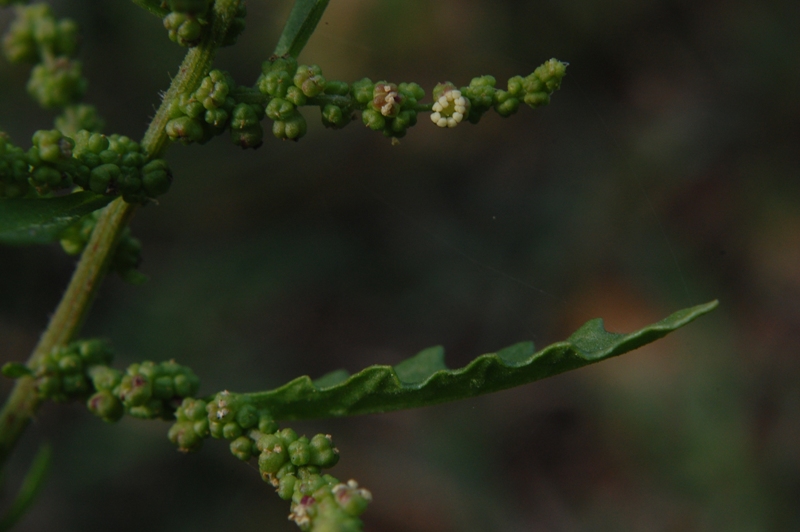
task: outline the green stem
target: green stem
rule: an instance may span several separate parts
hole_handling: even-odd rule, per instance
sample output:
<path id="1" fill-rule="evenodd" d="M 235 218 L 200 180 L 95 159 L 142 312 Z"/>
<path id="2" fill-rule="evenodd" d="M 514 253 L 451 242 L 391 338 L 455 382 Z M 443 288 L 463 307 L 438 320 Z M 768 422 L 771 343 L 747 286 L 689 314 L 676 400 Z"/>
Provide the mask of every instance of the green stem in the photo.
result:
<path id="1" fill-rule="evenodd" d="M 323 94 L 307 99 L 305 106 L 323 107 L 329 104 L 336 105 L 344 109 L 353 109 L 362 111 L 369 108 L 369 104 L 362 104 L 356 101 L 350 94 L 346 95 Z M 253 104 L 258 104 L 265 107 L 274 97 L 261 93 L 258 89 L 250 87 L 240 86 L 231 91 L 231 96 L 238 102 Z M 417 112 L 431 112 L 433 103 L 418 103 L 411 109 Z"/>
<path id="2" fill-rule="evenodd" d="M 57 347 L 65 345 L 76 337 L 105 274 L 121 233 L 127 225 L 136 208 L 135 204 L 128 204 L 119 198 L 107 206 L 99 218 L 66 291 L 39 342 L 28 360 L 28 366 L 33 369 L 40 363 L 44 356 Z M 141 146 L 151 158 L 160 157 L 169 145 L 165 130 L 170 104 L 183 93 L 194 91 L 210 68 L 216 52 L 235 17 L 240 0 L 217 0 L 214 7 L 210 30 L 200 44 L 188 52 L 161 105 L 144 136 Z M 11 452 L 16 442 L 36 412 L 41 401 L 37 393 L 35 380 L 31 377 L 20 377 L 0 414 L 0 469 Z"/>

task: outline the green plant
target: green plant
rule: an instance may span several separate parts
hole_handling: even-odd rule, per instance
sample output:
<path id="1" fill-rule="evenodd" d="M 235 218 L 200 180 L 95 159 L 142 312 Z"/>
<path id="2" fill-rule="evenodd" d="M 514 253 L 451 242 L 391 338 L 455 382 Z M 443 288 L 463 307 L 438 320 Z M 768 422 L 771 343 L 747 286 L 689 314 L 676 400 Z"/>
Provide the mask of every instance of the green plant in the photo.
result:
<path id="1" fill-rule="evenodd" d="M 298 0 L 274 52 L 265 62 L 255 87 L 239 86 L 227 73 L 211 68 L 217 48 L 233 44 L 244 26 L 244 4 L 236 0 L 163 2 L 141 0 L 134 2 L 162 18 L 172 40 L 190 49 L 140 144 L 120 135 L 101 135 L 102 121 L 91 107 L 78 103 L 86 88 L 76 56 L 76 25 L 57 20 L 44 4 L 22 7 L 4 42 L 7 58 L 35 64 L 27 89 L 43 107 L 63 109 L 52 130 L 36 132 L 27 153 L 0 136 L 2 203 L 0 207 L 0 235 L 6 243 L 45 243 L 59 240 L 67 253 L 83 253 L 76 272 L 42 339 L 27 364 L 7 363 L 3 373 L 19 380 L 0 417 L 0 458 L 5 459 L 42 400 L 85 400 L 90 411 L 109 423 L 126 414 L 142 418 L 174 420 L 168 436 L 182 451 L 198 450 L 207 436 L 229 440 L 232 454 L 246 462 L 257 456 L 260 473 L 291 506 L 291 517 L 303 530 L 359 530 L 359 516 L 369 501 L 369 493 L 354 482 L 344 483 L 320 471 L 338 462 L 338 452 L 329 436 L 300 437 L 290 428 L 279 429 L 278 421 L 372 413 L 434 404 L 512 387 L 621 354 L 661 337 L 716 307 L 714 302 L 678 312 L 660 322 L 627 335 L 607 333 L 599 320 L 592 320 L 566 340 L 534 353 L 532 343 L 524 342 L 478 358 L 460 370 L 447 370 L 441 348 L 429 348 L 397 366 L 373 366 L 351 376 L 340 370 L 313 381 L 304 375 L 272 391 L 243 394 L 226 392 L 196 398 L 200 383 L 192 370 L 172 362 L 132 364 L 124 372 L 111 367 L 112 349 L 100 340 L 75 340 L 102 277 L 111 269 L 133 283 L 145 280 L 136 269 L 140 245 L 126 225 L 134 211 L 168 190 L 173 173 L 162 157 L 170 142 L 203 143 L 226 131 L 241 148 L 255 148 L 263 144 L 263 118 L 271 119 L 273 136 L 286 140 L 300 140 L 307 128 L 300 106 L 319 107 L 323 124 L 334 129 L 343 127 L 360 113 L 362 123 L 396 141 L 417 121 L 418 114 L 428 112 L 437 127 L 454 127 L 464 120 L 476 123 L 490 109 L 509 117 L 523 102 L 534 108 L 548 103 L 566 71 L 566 64 L 552 58 L 526 77 L 513 76 L 502 90 L 491 76 L 479 76 L 461 89 L 447 82 L 433 88 L 433 103 L 423 103 L 425 92 L 415 83 L 372 82 L 368 77 L 350 84 L 326 79 L 319 66 L 298 65 L 296 58 L 315 29 L 328 2 Z M 24 489 L 8 520 L 9 525 L 32 498 L 36 489 Z M 30 481 L 34 487 L 45 469 L 38 460 Z"/>

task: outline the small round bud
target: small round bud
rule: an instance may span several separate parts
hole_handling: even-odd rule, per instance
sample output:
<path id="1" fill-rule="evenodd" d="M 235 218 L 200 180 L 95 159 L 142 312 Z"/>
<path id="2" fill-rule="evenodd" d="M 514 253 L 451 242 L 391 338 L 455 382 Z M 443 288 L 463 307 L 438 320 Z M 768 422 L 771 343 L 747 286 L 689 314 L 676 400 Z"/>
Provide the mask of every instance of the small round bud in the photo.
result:
<path id="1" fill-rule="evenodd" d="M 309 444 L 310 450 L 310 463 L 319 467 L 328 468 L 332 467 L 339 461 L 339 451 L 334 447 L 332 439 L 330 435 L 316 434 L 311 440 Z"/>
<path id="2" fill-rule="evenodd" d="M 383 130 L 386 124 L 386 119 L 382 116 L 380 112 L 374 109 L 365 109 L 362 113 L 362 119 L 364 124 L 371 129 L 377 131 Z"/>
<path id="3" fill-rule="evenodd" d="M 167 192 L 171 186 L 172 180 L 172 174 L 166 161 L 162 159 L 155 159 L 142 166 L 142 185 L 146 193 L 151 197 L 157 197 Z M 179 395 L 185 396 L 191 394 L 179 392 Z"/>
<path id="4" fill-rule="evenodd" d="M 240 436 L 233 440 L 230 444 L 231 453 L 242 461 L 247 461 L 252 457 L 253 443 L 251 439 L 246 436 Z"/>
<path id="5" fill-rule="evenodd" d="M 497 90 L 495 93 L 495 102 L 494 107 L 498 114 L 502 116 L 507 117 L 517 112 L 520 103 L 519 99 L 515 98 L 508 91 Z"/>
<path id="6" fill-rule="evenodd" d="M 87 408 L 95 415 L 107 422 L 113 422 L 119 420 L 124 414 L 124 409 L 120 400 L 109 391 L 104 390 L 96 393 L 87 400 Z"/>
<path id="7" fill-rule="evenodd" d="M 303 466 L 309 464 L 311 455 L 309 443 L 307 438 L 301 438 L 291 443 L 288 447 L 289 457 L 292 464 L 296 466 Z"/>
<path id="8" fill-rule="evenodd" d="M 104 194 L 110 185 L 115 182 L 120 175 L 120 171 L 119 167 L 113 164 L 103 164 L 96 167 L 91 171 L 89 182 L 89 186 L 92 191 L 99 194 Z"/>

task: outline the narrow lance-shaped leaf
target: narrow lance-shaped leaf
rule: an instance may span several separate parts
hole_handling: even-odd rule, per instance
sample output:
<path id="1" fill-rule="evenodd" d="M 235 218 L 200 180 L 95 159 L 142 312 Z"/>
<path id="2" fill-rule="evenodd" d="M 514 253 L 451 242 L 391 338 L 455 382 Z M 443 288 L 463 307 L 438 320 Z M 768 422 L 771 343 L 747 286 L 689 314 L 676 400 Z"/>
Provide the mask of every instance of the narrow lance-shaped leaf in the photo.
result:
<path id="1" fill-rule="evenodd" d="M 16 498 L 0 521 L 0 532 L 4 532 L 12 527 L 26 512 L 35 499 L 43 486 L 51 465 L 52 452 L 49 444 L 44 444 L 39 449 L 28 472 L 25 477 Z"/>
<path id="2" fill-rule="evenodd" d="M 19 245 L 48 243 L 57 240 L 65 229 L 81 217 L 105 206 L 112 200 L 113 196 L 100 195 L 86 191 L 53 198 L 27 199 L 8 199 L 0 200 L 0 243 Z"/>
<path id="3" fill-rule="evenodd" d="M 532 342 L 523 342 L 496 352 L 479 356 L 462 369 L 450 370 L 445 366 L 443 347 L 431 347 L 394 367 L 375 365 L 349 377 L 342 369 L 314 381 L 307 376 L 300 377 L 277 389 L 248 395 L 260 405 L 268 409 L 276 419 L 285 420 L 347 416 L 421 407 L 475 396 L 518 386 L 620 355 L 654 341 L 687 324 L 717 307 L 717 300 L 708 303 L 681 310 L 656 323 L 629 334 L 610 333 L 604 329 L 602 319 L 590 320 L 565 341 L 553 344 L 535 353 Z"/>
<path id="4" fill-rule="evenodd" d="M 330 0 L 295 0 L 294 5 L 274 52 L 276 56 L 290 55 L 296 58 L 305 46 L 316 28 Z"/>

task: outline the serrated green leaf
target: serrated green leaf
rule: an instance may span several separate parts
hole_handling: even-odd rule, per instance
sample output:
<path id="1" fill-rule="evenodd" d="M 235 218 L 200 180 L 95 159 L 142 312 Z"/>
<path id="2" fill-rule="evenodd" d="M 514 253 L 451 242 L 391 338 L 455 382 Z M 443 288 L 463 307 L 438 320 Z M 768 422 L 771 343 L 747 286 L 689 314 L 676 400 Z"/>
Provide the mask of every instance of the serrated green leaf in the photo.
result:
<path id="1" fill-rule="evenodd" d="M 56 241 L 65 229 L 81 217 L 105 206 L 112 200 L 113 196 L 100 195 L 86 191 L 53 198 L 27 199 L 0 199 L 0 243 L 16 245 L 41 244 Z"/>
<path id="2" fill-rule="evenodd" d="M 276 56 L 290 55 L 296 58 L 305 46 L 316 28 L 330 0 L 296 0 L 274 52 Z"/>
<path id="3" fill-rule="evenodd" d="M 444 363 L 444 350 L 440 347 L 429 348 L 394 367 L 375 365 L 349 377 L 342 369 L 313 382 L 308 376 L 300 377 L 274 390 L 248 394 L 259 405 L 269 409 L 277 420 L 287 420 L 347 416 L 421 407 L 475 396 L 518 386 L 620 355 L 654 341 L 687 324 L 717 307 L 717 300 L 682 310 L 656 323 L 629 334 L 610 333 L 604 329 L 602 319 L 591 319 L 567 339 L 535 352 L 532 342 L 522 342 L 496 352 L 479 356 L 462 369 L 448 370 Z"/>

